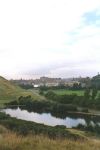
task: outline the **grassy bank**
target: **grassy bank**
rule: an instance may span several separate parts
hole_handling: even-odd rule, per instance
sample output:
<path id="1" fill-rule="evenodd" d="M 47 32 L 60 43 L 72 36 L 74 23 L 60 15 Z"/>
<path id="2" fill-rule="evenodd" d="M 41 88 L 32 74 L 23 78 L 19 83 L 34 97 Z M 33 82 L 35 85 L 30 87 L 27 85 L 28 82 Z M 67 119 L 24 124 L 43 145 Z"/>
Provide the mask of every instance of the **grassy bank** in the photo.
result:
<path id="1" fill-rule="evenodd" d="M 84 140 L 85 141 L 79 140 L 75 140 L 63 139 L 65 140 L 59 139 L 50 139 L 49 137 L 41 135 L 42 136 L 36 136 L 30 135 L 24 136 L 24 137 L 20 135 L 21 136 L 16 135 L 16 133 L 12 132 L 9 131 L 2 126 L 0 126 L 0 150 L 34 150 L 32 149 L 37 150 L 81 150 L 99 150 L 100 148 L 100 141 L 96 139 L 97 140 L 92 139 Z"/>
<path id="2" fill-rule="evenodd" d="M 74 140 L 79 139 L 84 139 L 84 137 L 77 134 L 74 134 L 68 130 L 67 130 L 65 126 L 57 126 L 53 127 L 44 125 L 43 124 L 39 124 L 34 122 L 30 122 L 14 118 L 11 118 L 10 116 L 0 112 L 0 125 L 4 126 L 4 127 L 21 135 L 26 135 L 30 134 L 35 135 L 40 135 L 42 134 L 51 138 L 63 138 L 63 139 L 65 138 L 76 139 Z"/>

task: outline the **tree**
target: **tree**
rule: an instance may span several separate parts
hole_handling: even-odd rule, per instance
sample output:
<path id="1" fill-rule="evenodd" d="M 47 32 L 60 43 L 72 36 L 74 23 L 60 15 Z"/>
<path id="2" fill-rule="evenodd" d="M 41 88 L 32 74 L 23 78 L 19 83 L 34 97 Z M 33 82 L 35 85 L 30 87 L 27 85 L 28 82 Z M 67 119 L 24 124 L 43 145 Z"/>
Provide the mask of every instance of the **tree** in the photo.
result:
<path id="1" fill-rule="evenodd" d="M 87 99 L 91 98 L 90 97 L 90 92 L 91 92 L 89 88 L 87 88 L 84 93 L 84 97 Z"/>
<path id="2" fill-rule="evenodd" d="M 92 99 L 95 99 L 97 95 L 98 91 L 97 88 L 94 88 L 92 91 Z"/>

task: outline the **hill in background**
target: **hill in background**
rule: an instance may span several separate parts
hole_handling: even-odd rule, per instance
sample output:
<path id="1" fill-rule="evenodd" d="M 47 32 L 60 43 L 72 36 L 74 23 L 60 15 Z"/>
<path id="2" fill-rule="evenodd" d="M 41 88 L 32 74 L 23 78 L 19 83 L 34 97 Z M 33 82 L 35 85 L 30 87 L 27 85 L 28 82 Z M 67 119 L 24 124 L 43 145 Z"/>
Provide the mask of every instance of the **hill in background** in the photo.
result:
<path id="1" fill-rule="evenodd" d="M 19 97 L 22 96 L 26 96 L 31 95 L 33 99 L 37 99 L 35 100 L 39 99 L 43 99 L 43 97 L 42 97 L 37 93 L 33 90 L 27 90 L 23 89 L 18 86 L 11 83 L 11 82 L 0 76 L 0 104 L 2 104 L 9 101 L 14 100 L 15 100 Z"/>

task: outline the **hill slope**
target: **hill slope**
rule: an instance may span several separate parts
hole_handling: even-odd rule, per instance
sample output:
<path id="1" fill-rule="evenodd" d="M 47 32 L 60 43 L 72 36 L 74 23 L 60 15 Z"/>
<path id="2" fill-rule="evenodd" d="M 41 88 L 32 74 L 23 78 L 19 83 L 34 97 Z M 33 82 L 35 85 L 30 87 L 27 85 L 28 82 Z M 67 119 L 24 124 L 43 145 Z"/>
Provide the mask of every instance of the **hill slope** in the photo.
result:
<path id="1" fill-rule="evenodd" d="M 26 96 L 31 95 L 33 99 L 44 99 L 42 97 L 32 90 L 25 90 L 21 88 L 18 86 L 14 85 L 4 78 L 0 76 L 0 102 L 1 104 L 12 100 L 16 100 L 19 96 Z"/>
<path id="2" fill-rule="evenodd" d="M 2 126 L 0 126 L 0 150 L 29 150 L 47 150 L 100 150 L 100 141 L 96 139 L 81 140 L 77 140 L 65 139 L 51 139 L 48 137 L 42 135 L 40 136 L 33 135 L 19 136 L 15 133 L 7 130 L 7 129 Z"/>

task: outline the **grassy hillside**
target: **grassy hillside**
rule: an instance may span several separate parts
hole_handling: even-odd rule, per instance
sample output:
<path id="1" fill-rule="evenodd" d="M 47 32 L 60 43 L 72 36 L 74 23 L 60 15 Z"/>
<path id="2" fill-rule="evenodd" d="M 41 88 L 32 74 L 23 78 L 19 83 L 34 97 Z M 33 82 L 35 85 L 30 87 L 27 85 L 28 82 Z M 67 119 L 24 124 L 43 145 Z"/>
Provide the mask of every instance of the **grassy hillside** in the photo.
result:
<path id="1" fill-rule="evenodd" d="M 76 141 L 67 139 L 61 140 L 63 139 L 51 139 L 47 137 L 40 135 L 42 136 L 38 136 L 28 135 L 23 137 L 21 136 L 16 135 L 15 133 L 9 131 L 2 126 L 0 126 L 0 150 L 34 150 L 32 149 L 37 150 L 81 150 L 100 150 L 100 140 L 96 139 L 81 140 L 76 140 Z"/>
<path id="2" fill-rule="evenodd" d="M 41 99 L 44 97 L 42 97 L 37 93 L 31 90 L 25 90 L 15 85 L 14 85 L 4 78 L 0 76 L 0 104 L 13 100 L 15 100 L 20 96 L 26 96 L 31 95 L 33 99 Z"/>

